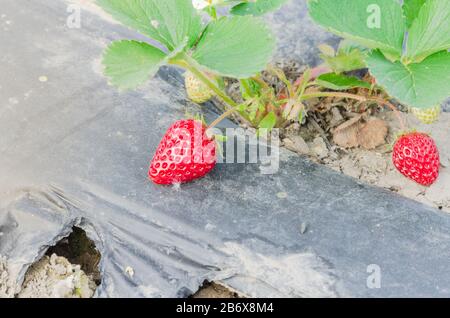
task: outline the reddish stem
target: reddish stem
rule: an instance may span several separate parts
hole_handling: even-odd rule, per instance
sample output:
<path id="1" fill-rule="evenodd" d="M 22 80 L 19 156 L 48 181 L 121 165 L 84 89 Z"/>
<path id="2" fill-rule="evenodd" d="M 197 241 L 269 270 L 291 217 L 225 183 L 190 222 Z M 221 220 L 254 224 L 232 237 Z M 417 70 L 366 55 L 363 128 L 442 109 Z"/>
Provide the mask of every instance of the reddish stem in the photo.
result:
<path id="1" fill-rule="evenodd" d="M 320 75 L 325 74 L 331 72 L 331 69 L 327 66 L 322 65 L 311 69 L 311 78 L 309 79 L 313 80 L 320 76 Z M 295 90 L 303 83 L 304 79 L 304 75 L 303 74 L 295 81 L 294 86 L 294 90 Z"/>

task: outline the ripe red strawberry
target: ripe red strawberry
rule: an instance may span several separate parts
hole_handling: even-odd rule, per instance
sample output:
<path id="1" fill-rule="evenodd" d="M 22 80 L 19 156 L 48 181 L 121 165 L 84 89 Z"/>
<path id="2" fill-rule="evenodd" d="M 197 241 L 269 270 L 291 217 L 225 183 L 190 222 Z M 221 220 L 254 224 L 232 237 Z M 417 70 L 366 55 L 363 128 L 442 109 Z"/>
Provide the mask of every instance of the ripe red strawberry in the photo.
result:
<path id="1" fill-rule="evenodd" d="M 216 144 L 214 140 L 207 137 L 205 125 L 201 121 L 195 120 L 180 120 L 173 124 L 168 130 L 164 136 L 158 147 L 149 169 L 149 176 L 151 180 L 157 184 L 169 184 L 189 182 L 195 179 L 203 177 L 215 167 L 216 161 Z"/>
<path id="2" fill-rule="evenodd" d="M 404 175 L 422 185 L 429 186 L 435 182 L 439 175 L 440 159 L 439 152 L 433 139 L 425 133 L 413 132 L 401 136 L 396 142 L 393 149 L 393 162 L 397 169 Z"/>

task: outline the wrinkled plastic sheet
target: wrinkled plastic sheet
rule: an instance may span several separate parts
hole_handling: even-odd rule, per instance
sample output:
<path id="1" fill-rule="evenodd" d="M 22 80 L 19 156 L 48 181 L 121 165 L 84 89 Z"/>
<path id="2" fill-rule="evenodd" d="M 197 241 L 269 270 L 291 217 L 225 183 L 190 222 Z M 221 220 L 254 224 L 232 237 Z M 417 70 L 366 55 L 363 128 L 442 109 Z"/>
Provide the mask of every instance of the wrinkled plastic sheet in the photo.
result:
<path id="1" fill-rule="evenodd" d="M 100 58 L 103 48 L 113 39 L 138 37 L 132 32 L 108 20 L 92 9 L 82 10 L 82 28 L 69 30 L 65 22 L 68 14 L 66 2 L 39 0 L 3 0 L 0 9 L 0 215 L 0 255 L 6 260 L 9 280 L 20 286 L 27 268 L 44 254 L 47 248 L 69 234 L 74 225 L 82 227 L 95 242 L 102 255 L 100 266 L 103 280 L 95 295 L 99 297 L 184 297 L 192 294 L 205 279 L 222 281 L 247 295 L 266 297 L 311 297 L 450 296 L 450 276 L 447 269 L 450 256 L 450 217 L 436 210 L 377 188 L 370 187 L 282 150 L 280 168 L 277 174 L 263 175 L 258 164 L 221 164 L 206 178 L 178 187 L 157 186 L 148 181 L 146 174 L 149 161 L 163 133 L 172 122 L 198 110 L 198 106 L 189 103 L 184 95 L 181 71 L 164 67 L 156 78 L 136 92 L 120 93 L 108 85 L 101 73 Z M 296 0 L 268 19 L 280 36 L 278 58 L 288 56 L 303 62 L 317 63 L 315 46 L 324 41 L 335 44 L 337 40 L 311 24 L 307 18 L 304 1 Z M 380 270 L 380 285 L 370 285 L 372 269 Z M 216 116 L 209 104 L 202 109 L 210 119 Z M 125 273 L 127 266 L 135 269 L 133 278 Z"/>

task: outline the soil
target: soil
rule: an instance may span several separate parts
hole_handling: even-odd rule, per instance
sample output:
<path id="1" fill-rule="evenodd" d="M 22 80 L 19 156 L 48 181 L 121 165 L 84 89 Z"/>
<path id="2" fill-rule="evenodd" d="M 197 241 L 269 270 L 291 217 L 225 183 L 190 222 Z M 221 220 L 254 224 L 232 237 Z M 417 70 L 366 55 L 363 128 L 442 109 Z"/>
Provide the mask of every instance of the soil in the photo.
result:
<path id="1" fill-rule="evenodd" d="M 6 258 L 0 256 L 0 298 L 10 298 L 14 297 L 15 289 L 14 283 L 11 281 L 8 269 Z"/>
<path id="2" fill-rule="evenodd" d="M 98 266 L 101 256 L 94 244 L 87 236 L 85 232 L 80 228 L 74 227 L 72 232 L 68 237 L 63 239 L 54 246 L 49 248 L 44 257 L 30 267 L 25 276 L 20 292 L 15 296 L 19 298 L 92 298 L 97 287 L 101 283 L 101 278 Z"/>
<path id="3" fill-rule="evenodd" d="M 66 238 L 62 240 L 55 245 L 49 248 L 46 254 L 48 256 L 55 254 L 62 257 L 65 257 L 70 263 L 80 265 L 81 269 L 82 270 L 93 278 L 97 285 L 101 283 L 101 278 L 99 268 L 99 263 L 101 259 L 101 256 L 99 252 L 96 248 L 94 242 L 88 238 L 85 231 L 78 227 L 74 227 L 72 233 Z"/>
<path id="4" fill-rule="evenodd" d="M 219 283 L 211 282 L 205 282 L 201 288 L 193 295 L 192 294 L 191 298 L 243 298 L 245 297 L 239 295 L 237 292 L 233 291 L 229 288 Z"/>
<path id="5" fill-rule="evenodd" d="M 306 156 L 311 160 L 354 178 L 375 186 L 381 187 L 450 213 L 450 147 L 447 140 L 450 135 L 450 113 L 442 113 L 438 122 L 431 125 L 421 124 L 404 106 L 395 104 L 408 129 L 420 131 L 430 134 L 438 145 L 441 157 L 441 165 L 440 176 L 436 183 L 429 187 L 424 187 L 406 178 L 397 171 L 391 161 L 392 145 L 401 129 L 398 119 L 393 111 L 375 104 L 363 105 L 350 100 L 333 98 L 323 98 L 309 101 L 308 106 L 309 111 L 303 123 L 292 123 L 280 131 L 281 145 L 286 148 L 302 156 Z M 289 81 L 294 82 L 305 68 L 294 61 L 286 61 L 275 65 L 284 70 Z M 278 92 L 283 88 L 283 84 L 275 77 L 264 72 L 263 77 Z M 240 100 L 239 85 L 232 81 L 228 87 L 229 94 L 238 101 Z M 370 76 L 363 70 L 351 74 L 360 77 Z M 351 90 L 350 93 L 359 94 L 358 90 Z M 384 97 L 381 92 L 378 97 Z M 243 126 L 247 124 L 240 122 Z"/>
<path id="6" fill-rule="evenodd" d="M 31 266 L 27 273 L 21 291 L 15 296 L 19 298 L 92 298 L 96 289 L 96 285 L 93 279 L 81 270 L 80 266 L 71 264 L 66 258 L 54 254 L 50 257 L 46 255 L 39 261 Z"/>
<path id="7" fill-rule="evenodd" d="M 387 124 L 388 130 L 386 137 L 386 142 L 373 149 L 366 149 L 362 147 L 346 148 L 337 146 L 330 138 L 331 147 L 327 147 L 327 144 L 319 132 L 314 135 L 310 130 L 311 135 L 304 139 L 308 152 L 303 148 L 299 149 L 293 144 L 292 139 L 297 139 L 306 133 L 288 133 L 283 140 L 284 146 L 302 155 L 306 155 L 312 160 L 351 177 L 356 178 L 371 185 L 378 186 L 434 207 L 444 211 L 450 212 L 450 171 L 449 167 L 450 149 L 446 141 L 450 133 L 450 113 L 442 113 L 440 121 L 432 125 L 425 125 L 420 123 L 410 114 L 401 114 L 405 121 L 411 123 L 410 127 L 430 134 L 436 142 L 440 150 L 441 160 L 440 176 L 436 183 L 429 187 L 422 186 L 406 178 L 397 171 L 391 160 L 391 143 L 395 140 L 395 136 L 399 129 L 397 120 L 391 111 L 379 112 L 373 116 L 382 120 Z"/>

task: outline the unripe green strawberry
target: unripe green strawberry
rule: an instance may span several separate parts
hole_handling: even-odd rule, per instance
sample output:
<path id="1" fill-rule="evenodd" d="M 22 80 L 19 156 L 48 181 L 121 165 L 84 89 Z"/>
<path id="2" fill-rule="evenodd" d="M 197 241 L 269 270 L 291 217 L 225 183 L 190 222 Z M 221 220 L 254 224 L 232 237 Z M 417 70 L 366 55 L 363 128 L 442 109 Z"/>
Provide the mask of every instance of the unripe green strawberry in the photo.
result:
<path id="1" fill-rule="evenodd" d="M 438 105 L 436 106 L 424 109 L 420 108 L 411 108 L 411 111 L 422 123 L 427 124 L 431 124 L 438 120 L 439 116 L 441 112 L 441 107 L 442 106 Z"/>
<path id="2" fill-rule="evenodd" d="M 196 78 L 190 71 L 185 74 L 185 84 L 188 97 L 194 102 L 200 104 L 204 103 L 210 100 L 215 94 L 208 86 Z"/>

